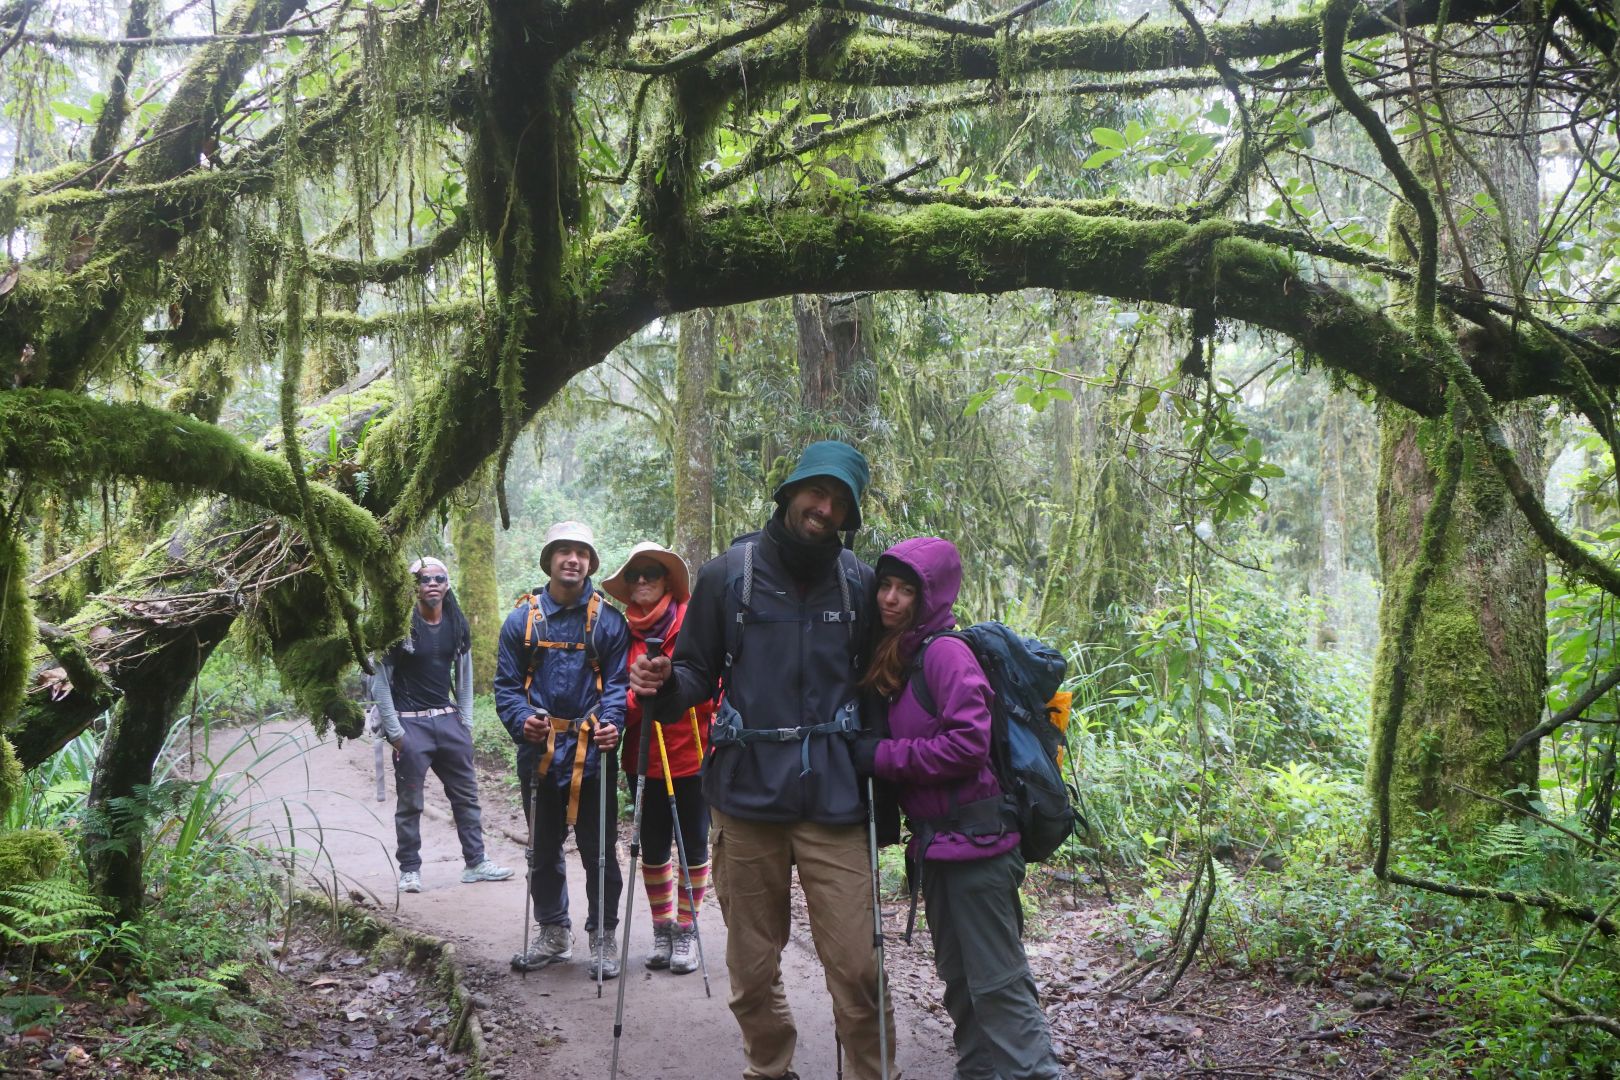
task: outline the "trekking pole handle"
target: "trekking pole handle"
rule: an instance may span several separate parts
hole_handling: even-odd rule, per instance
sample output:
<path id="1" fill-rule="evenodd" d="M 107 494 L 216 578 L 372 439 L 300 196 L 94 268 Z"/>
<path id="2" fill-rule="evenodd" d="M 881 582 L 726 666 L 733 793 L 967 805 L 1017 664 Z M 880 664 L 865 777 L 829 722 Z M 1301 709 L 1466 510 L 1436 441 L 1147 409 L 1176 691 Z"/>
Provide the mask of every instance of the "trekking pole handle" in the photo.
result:
<path id="1" fill-rule="evenodd" d="M 645 639 L 646 651 L 646 658 L 650 660 L 661 658 L 663 654 L 663 647 L 666 640 L 662 637 L 649 637 Z M 644 711 L 652 696 L 638 693 L 637 698 L 642 702 Z"/>

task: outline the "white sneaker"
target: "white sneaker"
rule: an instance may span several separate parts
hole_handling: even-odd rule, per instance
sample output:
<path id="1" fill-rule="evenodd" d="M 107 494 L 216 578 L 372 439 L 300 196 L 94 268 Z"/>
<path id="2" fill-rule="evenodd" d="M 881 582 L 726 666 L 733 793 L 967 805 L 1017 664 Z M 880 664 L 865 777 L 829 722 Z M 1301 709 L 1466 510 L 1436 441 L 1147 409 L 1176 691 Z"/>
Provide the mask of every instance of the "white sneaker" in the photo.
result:
<path id="1" fill-rule="evenodd" d="M 496 865 L 486 857 L 475 866 L 465 868 L 461 876 L 461 883 L 474 883 L 482 881 L 500 881 L 510 879 L 513 875 L 513 869 Z"/>
<path id="2" fill-rule="evenodd" d="M 401 874 L 398 884 L 399 891 L 407 893 L 420 893 L 422 889 L 422 882 L 419 871 L 406 871 Z"/>

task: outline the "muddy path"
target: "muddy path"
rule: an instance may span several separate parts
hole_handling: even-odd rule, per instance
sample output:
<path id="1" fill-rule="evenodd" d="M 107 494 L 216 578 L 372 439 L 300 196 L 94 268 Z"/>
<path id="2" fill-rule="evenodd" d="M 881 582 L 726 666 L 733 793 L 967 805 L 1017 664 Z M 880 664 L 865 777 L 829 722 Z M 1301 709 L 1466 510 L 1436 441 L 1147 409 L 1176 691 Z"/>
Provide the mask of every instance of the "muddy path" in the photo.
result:
<path id="1" fill-rule="evenodd" d="M 486 847 L 491 858 L 518 871 L 511 881 L 461 884 L 459 849 L 442 789 L 430 777 L 423 835 L 422 893 L 401 895 L 395 889 L 392 774 L 388 767 L 386 801 L 376 801 L 372 746 L 364 741 L 319 740 L 307 725 L 284 721 L 198 739 L 198 755 L 219 761 L 237 789 L 237 826 L 266 841 L 297 845 L 301 873 L 326 890 L 334 889 L 405 927 L 453 942 L 469 979 L 490 1001 L 482 1016 L 488 1037 L 487 1073 L 498 1080 L 598 1078 L 608 1076 L 618 986 L 609 981 L 601 998 L 586 972 L 584 877 L 570 843 L 570 905 L 575 925 L 574 962 L 521 976 L 509 970 L 509 958 L 521 948 L 523 929 L 523 819 L 516 798 L 486 776 L 481 789 Z M 635 889 L 619 1075 L 636 1080 L 685 1080 L 742 1075 L 741 1039 L 726 1003 L 730 989 L 724 964 L 725 928 L 717 905 L 706 905 L 699 922 L 713 996 L 706 996 L 701 976 L 645 971 L 651 921 L 643 891 Z M 925 936 L 916 945 L 893 945 L 890 966 L 897 1017 L 899 1064 L 907 1078 L 947 1078 L 955 1071 L 948 1024 L 942 1021 Z M 800 901 L 795 906 L 794 934 L 783 956 L 784 984 L 800 1030 L 794 1067 L 808 1080 L 835 1077 L 836 1065 L 830 1002 Z M 904 913 L 891 906 L 885 916 L 891 940 L 896 936 Z M 621 828 L 621 866 L 627 866 L 628 819 Z"/>

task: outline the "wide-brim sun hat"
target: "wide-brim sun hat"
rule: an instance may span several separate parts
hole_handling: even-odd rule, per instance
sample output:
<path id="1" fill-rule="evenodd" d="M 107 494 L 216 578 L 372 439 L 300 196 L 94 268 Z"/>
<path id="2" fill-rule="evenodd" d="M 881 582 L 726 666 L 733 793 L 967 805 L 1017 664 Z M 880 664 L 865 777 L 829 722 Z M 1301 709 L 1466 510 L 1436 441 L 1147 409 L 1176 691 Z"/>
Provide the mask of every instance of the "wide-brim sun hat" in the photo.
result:
<path id="1" fill-rule="evenodd" d="M 601 583 L 601 588 L 611 596 L 628 605 L 631 601 L 631 587 L 624 575 L 631 565 L 639 560 L 657 562 L 666 569 L 668 590 L 676 602 L 684 602 L 690 598 L 689 570 L 684 560 L 676 553 L 658 544 L 651 542 L 641 542 L 636 545 L 616 572 Z"/>
<path id="2" fill-rule="evenodd" d="M 545 535 L 540 559 L 542 571 L 550 576 L 550 564 L 554 546 L 564 542 L 578 543 L 585 546 L 592 552 L 588 574 L 595 575 L 601 566 L 593 531 L 588 525 L 577 521 L 561 521 L 550 526 Z"/>
<path id="3" fill-rule="evenodd" d="M 870 481 L 869 465 L 863 454 L 851 445 L 838 440 L 826 440 L 810 444 L 804 451 L 792 473 L 773 493 L 773 499 L 780 506 L 785 507 L 795 486 L 807 480 L 818 477 L 828 477 L 839 480 L 852 494 L 851 512 L 842 526 L 843 530 L 858 530 L 861 526 L 860 502 Z"/>

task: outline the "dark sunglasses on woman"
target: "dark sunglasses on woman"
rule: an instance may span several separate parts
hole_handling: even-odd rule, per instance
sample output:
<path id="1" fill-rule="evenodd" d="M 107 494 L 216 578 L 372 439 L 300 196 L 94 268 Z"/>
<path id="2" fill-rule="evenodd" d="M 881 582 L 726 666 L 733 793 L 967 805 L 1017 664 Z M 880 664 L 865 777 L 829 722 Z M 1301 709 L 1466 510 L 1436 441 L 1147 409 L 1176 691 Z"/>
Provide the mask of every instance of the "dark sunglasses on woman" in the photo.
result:
<path id="1" fill-rule="evenodd" d="M 664 578 L 667 573 L 666 568 L 660 564 L 653 564 L 649 566 L 633 567 L 624 570 L 624 576 L 627 582 L 632 584 L 647 581 L 655 581 Z"/>
<path id="2" fill-rule="evenodd" d="M 433 583 L 443 584 L 448 582 L 447 576 L 442 574 L 419 574 L 416 579 L 421 584 Z"/>

